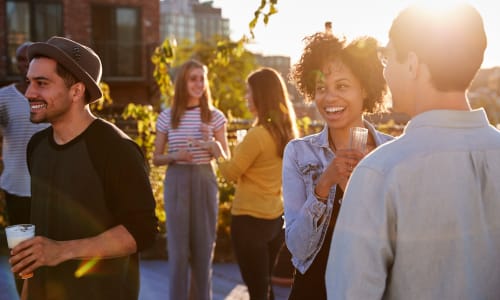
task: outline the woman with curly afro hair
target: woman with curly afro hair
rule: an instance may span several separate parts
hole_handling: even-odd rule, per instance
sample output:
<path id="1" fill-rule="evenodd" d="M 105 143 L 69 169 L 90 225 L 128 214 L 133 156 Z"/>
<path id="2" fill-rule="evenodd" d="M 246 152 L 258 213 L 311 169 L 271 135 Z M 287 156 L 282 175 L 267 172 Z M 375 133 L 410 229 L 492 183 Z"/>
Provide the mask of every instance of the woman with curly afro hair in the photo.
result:
<path id="1" fill-rule="evenodd" d="M 364 118 L 364 113 L 383 112 L 386 86 L 383 76 L 383 67 L 377 56 L 378 44 L 374 38 L 362 37 L 348 43 L 329 32 L 319 32 L 305 38 L 305 47 L 299 62 L 294 65 L 290 77 L 307 101 L 313 101 L 325 123 L 323 130 L 318 133 L 290 141 L 285 150 L 283 165 L 283 188 L 286 228 L 286 244 L 292 255 L 292 262 L 295 268 L 294 280 L 289 299 L 326 299 L 325 273 L 331 240 L 335 224 L 342 202 L 342 197 L 352 170 L 363 157 L 378 146 L 393 138 L 380 132 Z M 349 140 L 351 127 L 363 127 L 368 129 L 368 138 L 365 151 L 350 149 Z"/>

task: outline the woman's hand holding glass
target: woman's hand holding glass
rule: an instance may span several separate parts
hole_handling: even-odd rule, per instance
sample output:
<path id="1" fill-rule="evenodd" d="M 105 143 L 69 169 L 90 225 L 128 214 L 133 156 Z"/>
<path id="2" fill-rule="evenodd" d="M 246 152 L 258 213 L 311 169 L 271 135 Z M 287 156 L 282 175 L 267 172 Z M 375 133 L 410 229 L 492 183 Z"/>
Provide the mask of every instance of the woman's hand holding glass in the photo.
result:
<path id="1" fill-rule="evenodd" d="M 219 141 L 215 140 L 216 139 L 212 139 L 210 140 L 192 140 L 192 145 L 198 147 L 199 147 L 208 151 L 216 158 L 222 157 L 222 158 L 226 159 L 225 154 L 226 153 L 222 150 L 222 146 Z"/>
<path id="2" fill-rule="evenodd" d="M 329 192 L 331 187 L 336 184 L 339 185 L 342 190 L 345 190 L 347 182 L 352 172 L 355 167 L 364 156 L 360 151 L 349 149 L 340 149 L 335 152 L 336 156 L 332 161 L 326 168 L 319 178 L 315 190 L 316 194 L 322 197 L 328 197 Z"/>
<path id="3" fill-rule="evenodd" d="M 193 140 L 192 139 L 188 139 L 186 145 L 186 146 L 180 148 L 179 150 L 169 154 L 169 155 L 174 162 L 176 161 L 191 162 L 193 159 L 193 154 L 191 153 L 189 148 L 193 146 L 194 144 Z"/>

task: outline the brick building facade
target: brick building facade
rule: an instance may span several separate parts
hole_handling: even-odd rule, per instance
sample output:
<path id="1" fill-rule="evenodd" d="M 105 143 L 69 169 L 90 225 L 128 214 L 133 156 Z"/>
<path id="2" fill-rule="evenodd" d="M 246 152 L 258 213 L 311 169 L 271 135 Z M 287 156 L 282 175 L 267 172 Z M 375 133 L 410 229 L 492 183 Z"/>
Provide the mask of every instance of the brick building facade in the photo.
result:
<path id="1" fill-rule="evenodd" d="M 102 80 L 110 85 L 111 96 L 118 106 L 131 102 L 147 104 L 156 101 L 156 85 L 152 77 L 153 68 L 150 58 L 156 46 L 160 44 L 159 29 L 160 0 L 154 0 L 31 0 L 0 0 L 0 26 L 5 29 L 0 31 L 0 87 L 17 79 L 14 55 L 16 47 L 26 40 L 37 41 L 43 41 L 54 35 L 61 35 L 75 40 L 91 47 L 100 55 L 104 67 Z"/>

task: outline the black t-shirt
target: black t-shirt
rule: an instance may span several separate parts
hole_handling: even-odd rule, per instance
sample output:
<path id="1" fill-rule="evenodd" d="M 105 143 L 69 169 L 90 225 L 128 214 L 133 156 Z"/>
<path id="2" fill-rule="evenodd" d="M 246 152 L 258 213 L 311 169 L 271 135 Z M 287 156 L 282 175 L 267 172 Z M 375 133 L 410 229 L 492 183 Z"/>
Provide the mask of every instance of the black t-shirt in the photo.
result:
<path id="1" fill-rule="evenodd" d="M 139 251 L 153 243 L 157 228 L 157 220 L 154 213 L 155 205 L 144 157 L 139 147 L 120 130 L 108 122 L 97 119 L 80 135 L 64 145 L 54 143 L 52 126 L 34 135 L 28 144 L 27 157 L 31 176 L 32 204 L 31 214 L 33 222 L 36 226 L 36 234 L 58 241 L 62 241 L 92 237 L 120 224 L 126 227 L 136 241 Z M 54 267 L 43 267 L 36 270 L 34 278 L 30 279 L 29 290 L 29 299 L 137 299 L 138 289 L 138 257 L 135 255 L 111 259 L 79 260 L 71 260 Z"/>

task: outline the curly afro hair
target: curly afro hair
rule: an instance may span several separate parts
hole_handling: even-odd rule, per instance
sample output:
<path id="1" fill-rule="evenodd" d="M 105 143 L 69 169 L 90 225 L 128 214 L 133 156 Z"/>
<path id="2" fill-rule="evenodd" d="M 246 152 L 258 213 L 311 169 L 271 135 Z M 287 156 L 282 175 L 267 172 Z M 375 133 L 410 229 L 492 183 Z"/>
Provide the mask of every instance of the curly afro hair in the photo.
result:
<path id="1" fill-rule="evenodd" d="M 344 39 L 340 39 L 330 33 L 319 32 L 304 38 L 305 47 L 299 62 L 293 65 L 290 75 L 290 79 L 295 85 L 300 93 L 304 96 L 307 102 L 314 100 L 317 77 L 321 72 L 325 66 L 335 60 L 340 60 L 354 75 L 360 82 L 367 94 L 363 104 L 364 111 L 371 113 L 385 111 L 385 96 L 387 92 L 387 88 L 383 74 L 383 67 L 378 58 L 377 52 L 379 46 L 377 40 L 371 37 L 362 37 L 348 43 Z"/>

